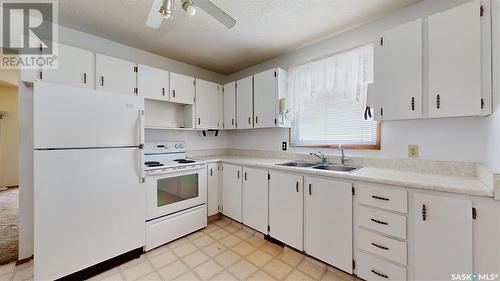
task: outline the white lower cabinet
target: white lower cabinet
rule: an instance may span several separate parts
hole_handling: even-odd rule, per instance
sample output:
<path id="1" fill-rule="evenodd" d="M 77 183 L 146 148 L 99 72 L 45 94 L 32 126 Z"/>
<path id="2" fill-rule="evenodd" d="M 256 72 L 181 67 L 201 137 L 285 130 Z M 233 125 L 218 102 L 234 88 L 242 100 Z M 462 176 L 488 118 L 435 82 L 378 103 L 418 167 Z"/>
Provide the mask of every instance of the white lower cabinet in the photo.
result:
<path id="1" fill-rule="evenodd" d="M 368 280 L 375 280 L 379 281 L 384 280 L 397 280 L 399 281 L 407 279 L 406 268 L 401 266 L 396 265 L 392 263 L 376 257 L 370 254 L 358 250 L 356 257 L 357 256 L 356 264 L 358 268 L 357 272 L 357 276 L 363 279 Z"/>
<path id="2" fill-rule="evenodd" d="M 303 176 L 294 174 L 274 171 L 270 171 L 269 190 L 269 227 L 270 225 L 269 235 L 274 238 L 290 246 L 299 250 L 303 250 Z"/>
<path id="3" fill-rule="evenodd" d="M 304 248 L 307 254 L 313 256 L 346 272 L 352 273 L 352 184 L 347 182 L 333 180 L 313 177 L 305 177 L 304 182 Z"/>
<path id="4" fill-rule="evenodd" d="M 222 213 L 227 216 L 237 221 L 242 222 L 242 167 L 237 165 L 228 164 L 224 163 L 222 166 Z"/>
<path id="5" fill-rule="evenodd" d="M 208 175 L 207 180 L 207 212 L 208 216 L 216 215 L 219 211 L 219 163 L 209 163 L 207 167 L 207 171 Z"/>
<path id="6" fill-rule="evenodd" d="M 268 218 L 268 171 L 262 169 L 243 167 L 243 203 L 242 207 L 243 211 L 242 220 L 244 224 L 262 233 L 267 234 Z"/>
<path id="7" fill-rule="evenodd" d="M 414 210 L 413 228 L 414 230 L 414 245 L 413 249 L 414 253 L 414 280 L 450 280 L 452 274 L 473 272 L 472 233 L 472 203 L 470 200 L 415 193 L 413 202 Z"/>

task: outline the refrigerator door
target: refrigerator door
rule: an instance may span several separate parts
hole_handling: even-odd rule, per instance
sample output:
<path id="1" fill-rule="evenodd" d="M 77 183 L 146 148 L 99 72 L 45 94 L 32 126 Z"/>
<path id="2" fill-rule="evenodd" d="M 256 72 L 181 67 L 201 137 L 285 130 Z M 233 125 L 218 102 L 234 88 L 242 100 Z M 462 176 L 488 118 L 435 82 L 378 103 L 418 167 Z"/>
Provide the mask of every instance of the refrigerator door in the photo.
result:
<path id="1" fill-rule="evenodd" d="M 96 91 L 79 87 L 73 87 L 37 81 L 34 85 L 34 149 L 55 148 L 75 148 L 136 146 L 143 143 L 143 121 L 144 99 L 136 96 L 129 96 L 121 94 Z"/>
<path id="2" fill-rule="evenodd" d="M 137 148 L 111 148 L 105 149 L 57 150 L 39 150 L 34 152 L 34 257 L 34 280 L 52 280 L 65 276 L 145 245 L 145 194 L 144 185 L 139 183 L 141 165 L 140 160 L 142 151 Z"/>

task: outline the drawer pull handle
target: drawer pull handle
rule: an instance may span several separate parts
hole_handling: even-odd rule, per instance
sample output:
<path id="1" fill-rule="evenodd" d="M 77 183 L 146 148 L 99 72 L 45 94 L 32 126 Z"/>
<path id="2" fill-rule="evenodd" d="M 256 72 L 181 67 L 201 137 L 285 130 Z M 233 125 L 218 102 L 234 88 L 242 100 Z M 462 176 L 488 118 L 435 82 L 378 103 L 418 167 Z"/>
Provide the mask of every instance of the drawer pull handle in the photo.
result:
<path id="1" fill-rule="evenodd" d="M 372 269 L 371 272 L 376 275 L 387 279 L 389 278 L 387 275 L 380 273 Z"/>
<path id="2" fill-rule="evenodd" d="M 388 225 L 388 223 L 386 222 L 375 219 L 372 218 L 371 221 L 375 222 L 375 223 L 384 225 Z"/>
<path id="3" fill-rule="evenodd" d="M 379 200 L 385 201 L 389 201 L 389 198 L 382 197 L 373 195 L 372 198 Z"/>
<path id="4" fill-rule="evenodd" d="M 389 248 L 384 246 L 379 245 L 375 243 L 372 243 L 370 244 L 378 248 L 385 250 L 389 250 Z"/>
<path id="5" fill-rule="evenodd" d="M 299 183 L 297 180 L 296 185 L 296 192 L 299 192 Z"/>
<path id="6" fill-rule="evenodd" d="M 425 204 L 423 204 L 422 207 L 422 220 L 425 221 L 426 221 L 427 213 L 427 209 Z"/>

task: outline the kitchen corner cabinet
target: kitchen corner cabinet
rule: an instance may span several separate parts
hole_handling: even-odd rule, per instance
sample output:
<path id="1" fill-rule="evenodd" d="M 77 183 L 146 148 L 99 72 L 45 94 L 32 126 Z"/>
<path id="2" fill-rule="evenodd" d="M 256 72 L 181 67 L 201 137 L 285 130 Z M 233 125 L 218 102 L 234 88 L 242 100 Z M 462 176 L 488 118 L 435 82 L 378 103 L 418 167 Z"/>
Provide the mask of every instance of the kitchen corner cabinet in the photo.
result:
<path id="1" fill-rule="evenodd" d="M 414 280 L 448 280 L 453 273 L 469 273 L 473 272 L 472 229 L 472 203 L 470 200 L 415 193 L 414 196 L 414 218 L 413 222 L 414 234 Z"/>
<path id="2" fill-rule="evenodd" d="M 219 213 L 219 163 L 208 163 L 207 168 L 208 177 L 207 178 L 207 212 L 208 216 L 215 215 Z"/>
<path id="3" fill-rule="evenodd" d="M 313 256 L 346 272 L 352 273 L 352 239 L 353 235 L 352 230 L 352 184 L 347 182 L 306 176 L 304 180 L 304 249 L 308 255 Z"/>
<path id="4" fill-rule="evenodd" d="M 223 163 L 222 168 L 222 213 L 227 216 L 239 222 L 243 221 L 242 220 L 242 177 L 243 175 L 241 166 Z"/>
<path id="5" fill-rule="evenodd" d="M 137 87 L 136 83 L 137 78 L 135 70 L 137 65 L 133 62 L 100 54 L 96 54 L 96 89 L 99 90 L 134 95 Z"/>
<path id="6" fill-rule="evenodd" d="M 236 114 L 237 116 L 236 121 L 236 125 L 238 129 L 244 129 L 253 128 L 253 112 L 254 108 L 253 97 L 253 78 L 254 77 L 250 76 L 236 81 Z"/>
<path id="7" fill-rule="evenodd" d="M 266 170 L 246 167 L 243 167 L 243 181 L 242 190 L 243 194 L 242 213 L 242 223 L 262 233 L 267 234 L 268 218 L 268 171 Z"/>
<path id="8" fill-rule="evenodd" d="M 283 96 L 286 89 L 286 83 L 287 75 L 286 71 L 278 68 L 274 68 L 254 75 L 254 128 L 278 127 L 279 111 L 278 107 L 280 95 Z"/>
<path id="9" fill-rule="evenodd" d="M 219 113 L 221 109 L 219 107 L 219 96 L 220 86 L 215 83 L 199 79 L 196 79 L 196 104 L 195 108 L 196 114 L 196 128 L 213 129 L 218 129 L 220 121 L 219 120 Z"/>
<path id="10" fill-rule="evenodd" d="M 274 238 L 290 246 L 299 250 L 303 250 L 303 177 L 300 175 L 274 171 L 270 171 L 269 188 L 269 235 Z"/>
<path id="11" fill-rule="evenodd" d="M 185 104 L 194 104 L 195 94 L 195 79 L 192 77 L 176 73 L 170 72 L 170 101 L 173 102 Z"/>
<path id="12" fill-rule="evenodd" d="M 374 53 L 374 86 L 375 90 L 374 103 L 374 111 L 376 120 L 414 119 L 422 116 L 422 29 L 423 23 L 421 18 L 386 31 L 382 34 L 375 44 Z"/>
<path id="13" fill-rule="evenodd" d="M 95 58 L 93 52 L 58 43 L 58 67 L 55 69 L 42 69 L 39 78 L 40 80 L 54 83 L 87 88 L 94 89 L 95 85 Z"/>
<path id="14" fill-rule="evenodd" d="M 165 70 L 160 69 L 144 65 L 139 64 L 138 67 L 137 79 L 138 83 L 138 95 L 143 97 L 149 99 L 164 101 L 169 101 L 169 72 Z"/>
<path id="15" fill-rule="evenodd" d="M 236 82 L 233 81 L 223 86 L 223 128 L 228 129 L 236 129 Z"/>

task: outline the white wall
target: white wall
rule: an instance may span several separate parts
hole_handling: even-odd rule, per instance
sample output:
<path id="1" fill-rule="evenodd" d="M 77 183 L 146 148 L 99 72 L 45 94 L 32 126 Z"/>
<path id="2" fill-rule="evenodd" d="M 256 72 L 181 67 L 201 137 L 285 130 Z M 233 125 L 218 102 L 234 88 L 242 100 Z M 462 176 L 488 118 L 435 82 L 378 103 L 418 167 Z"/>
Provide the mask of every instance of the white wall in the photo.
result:
<path id="1" fill-rule="evenodd" d="M 471 117 L 469 118 L 460 118 L 385 122 L 382 126 L 382 147 L 380 151 L 348 151 L 349 155 L 363 157 L 407 158 L 407 144 L 420 144 L 420 159 L 484 162 L 485 157 L 483 124 L 484 122 L 481 118 Z M 369 43 L 374 41 L 382 31 L 411 20 L 437 12 L 468 1 L 468 0 L 425 0 L 401 10 L 379 20 L 340 34 L 287 54 L 275 58 L 228 76 L 226 82 L 242 78 L 276 66 L 286 69 L 290 67 Z M 231 132 L 228 141 L 229 146 L 233 148 L 274 149 L 279 150 L 281 141 L 288 140 L 288 131 L 283 129 L 258 130 Z M 305 152 L 316 151 L 319 149 L 311 149 L 291 148 L 292 152 Z M 336 154 L 335 150 L 321 149 L 327 153 Z"/>

